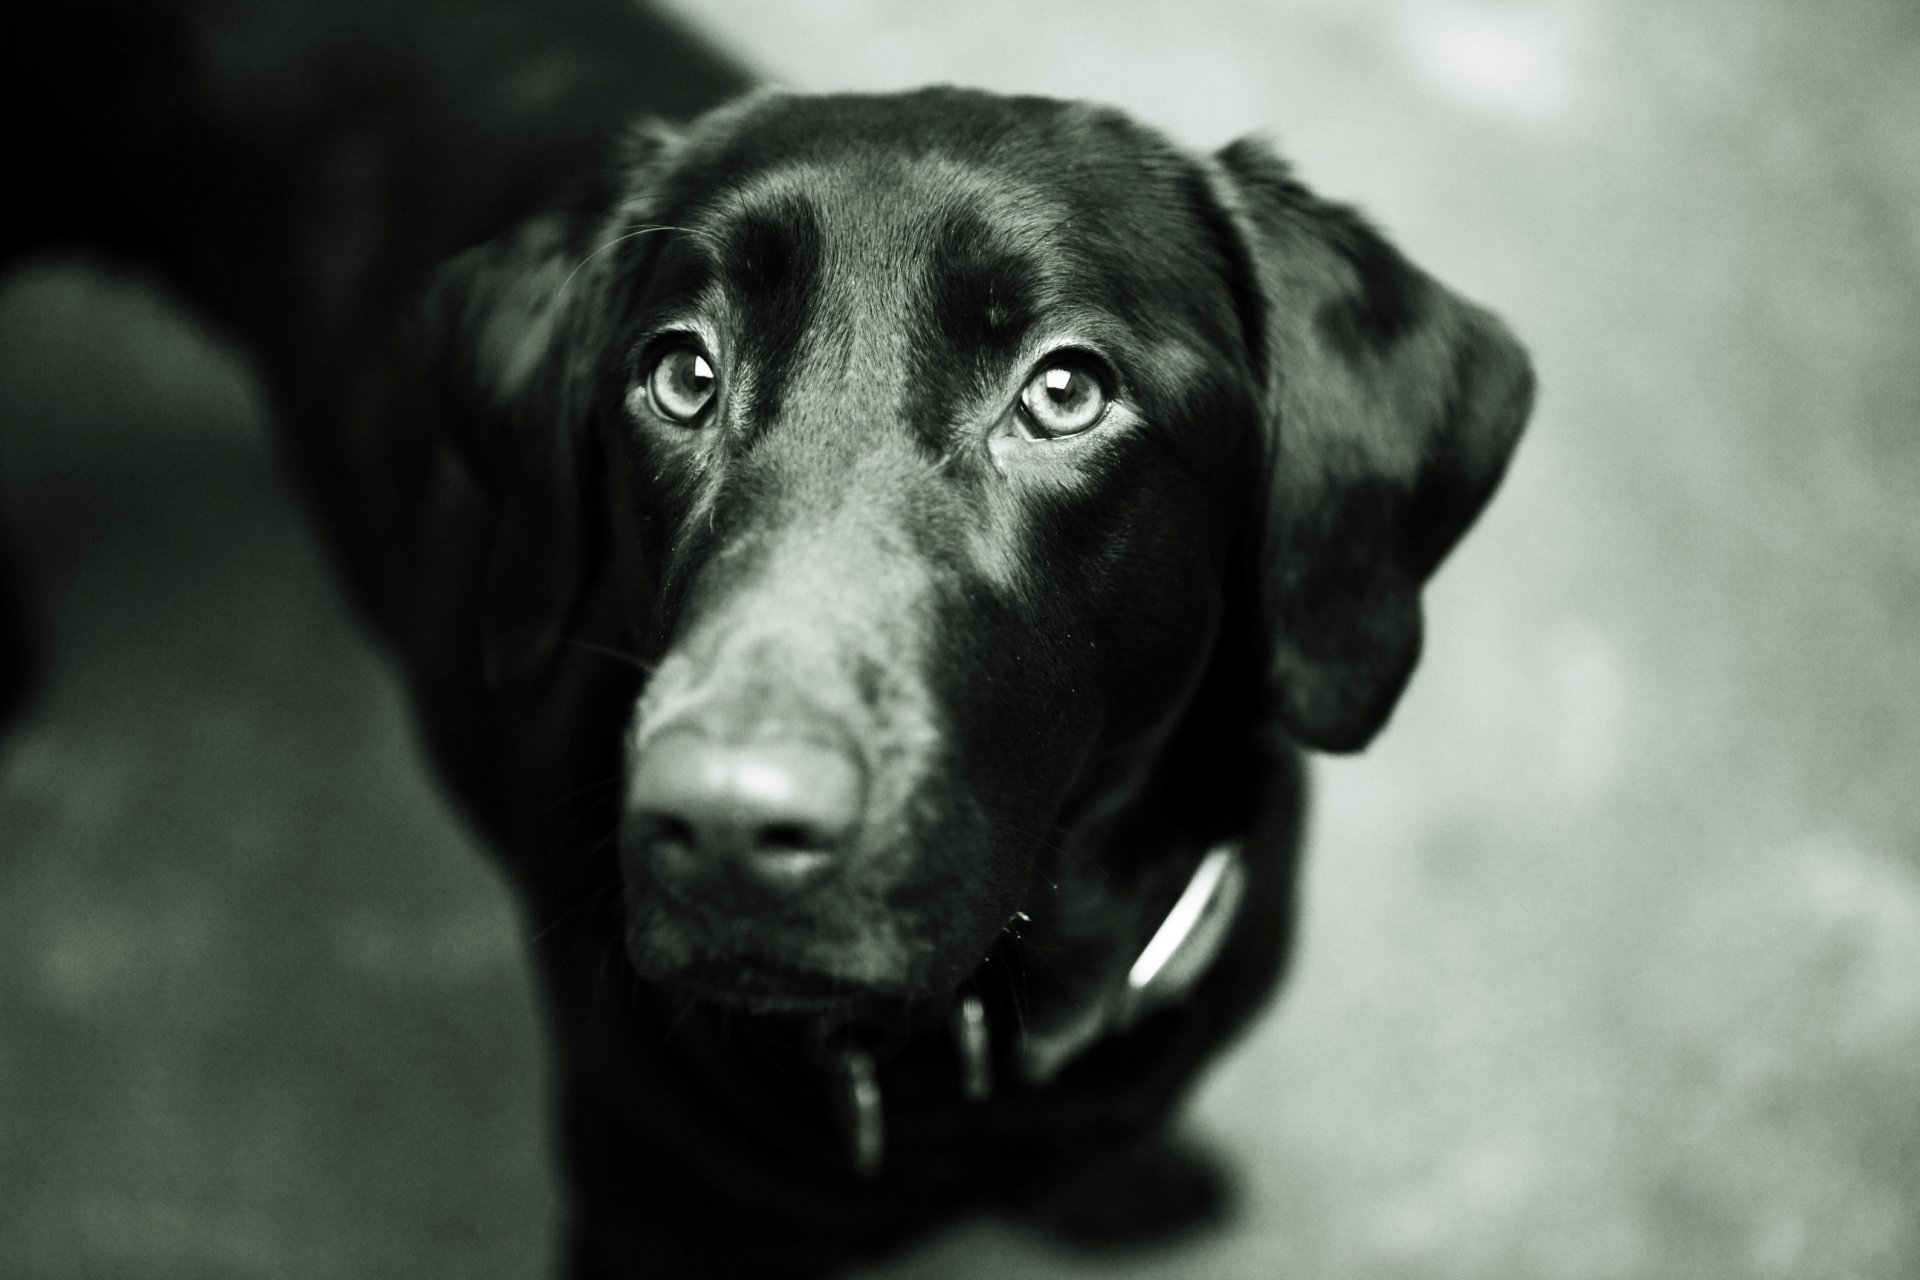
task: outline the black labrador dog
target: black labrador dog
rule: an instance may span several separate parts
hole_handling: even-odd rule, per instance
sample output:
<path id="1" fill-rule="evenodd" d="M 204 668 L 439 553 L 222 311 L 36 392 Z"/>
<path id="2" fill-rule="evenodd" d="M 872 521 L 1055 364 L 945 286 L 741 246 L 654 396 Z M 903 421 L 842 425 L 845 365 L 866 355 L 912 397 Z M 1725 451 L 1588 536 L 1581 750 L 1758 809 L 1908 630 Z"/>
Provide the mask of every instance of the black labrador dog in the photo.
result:
<path id="1" fill-rule="evenodd" d="M 1529 361 L 1502 323 L 1421 273 L 1351 209 L 1319 199 L 1257 140 L 1194 156 L 1112 109 L 948 89 L 882 96 L 739 95 L 745 79 L 681 32 L 620 2 L 225 5 L 87 0 L 6 16 L 9 116 L 32 142 L 13 187 L 26 215 L 15 253 L 72 242 L 136 257 L 252 353 L 308 496 L 358 605 L 405 669 L 436 764 L 523 891 L 556 1031 L 577 1275 L 828 1274 L 971 1206 L 1135 1225 L 1095 1173 L 1143 1173 L 1160 1208 L 1185 1203 L 1161 1137 L 1196 1072 L 1251 1018 L 1283 968 L 1301 809 L 1298 749 L 1357 750 L 1379 730 L 1417 661 L 1422 585 L 1490 498 L 1531 405 Z"/>

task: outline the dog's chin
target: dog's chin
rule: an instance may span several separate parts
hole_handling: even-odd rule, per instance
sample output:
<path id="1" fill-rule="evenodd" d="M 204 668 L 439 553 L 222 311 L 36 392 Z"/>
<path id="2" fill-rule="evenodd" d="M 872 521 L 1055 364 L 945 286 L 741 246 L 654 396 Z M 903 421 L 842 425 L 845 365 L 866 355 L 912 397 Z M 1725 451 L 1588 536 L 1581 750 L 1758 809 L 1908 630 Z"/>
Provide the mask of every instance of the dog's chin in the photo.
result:
<path id="1" fill-rule="evenodd" d="M 782 938 L 777 930 L 722 932 L 720 936 L 685 931 L 655 920 L 651 926 L 629 922 L 625 950 L 638 977 L 669 996 L 735 1012 L 802 1020 L 824 1026 L 897 1023 L 932 1005 L 945 1007 L 966 966 L 934 963 L 928 950 L 897 948 L 876 937 L 836 940 Z"/>
<path id="2" fill-rule="evenodd" d="M 772 959 L 698 960 L 652 978 L 664 989 L 715 1008 L 824 1026 L 852 1026 L 872 1022 L 887 1023 L 935 997 L 935 993 L 896 985 L 851 980 L 834 973 L 796 966 Z"/>
<path id="3" fill-rule="evenodd" d="M 975 970 L 999 933 L 992 920 L 964 920 L 959 913 L 901 912 L 880 904 L 833 904 L 761 917 L 737 916 L 676 901 L 648 885 L 628 883 L 623 924 L 623 945 L 636 976 L 663 994 L 733 1011 L 798 1016 L 825 1022 L 897 1022 L 930 1008 L 946 1008 L 958 986 Z"/>

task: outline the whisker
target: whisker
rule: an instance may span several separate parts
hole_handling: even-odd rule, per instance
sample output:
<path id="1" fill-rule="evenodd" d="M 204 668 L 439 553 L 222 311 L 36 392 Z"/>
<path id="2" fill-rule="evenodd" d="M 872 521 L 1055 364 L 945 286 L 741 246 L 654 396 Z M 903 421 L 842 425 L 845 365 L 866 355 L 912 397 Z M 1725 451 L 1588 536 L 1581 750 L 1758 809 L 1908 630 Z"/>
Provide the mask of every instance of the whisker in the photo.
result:
<path id="1" fill-rule="evenodd" d="M 609 944 L 602 922 L 608 913 L 607 908 L 610 899 L 618 896 L 617 886 L 603 886 L 595 890 L 578 895 L 573 905 L 553 918 L 531 941 L 540 941 L 579 912 L 584 911 L 586 915 L 570 948 L 557 959 L 558 966 L 563 969 L 570 969 L 584 952 L 591 948 L 605 950 Z"/>
<path id="2" fill-rule="evenodd" d="M 612 238 L 598 246 L 582 258 L 573 268 L 554 293 L 553 298 L 557 302 L 565 293 L 575 276 L 595 258 L 604 252 L 632 238 L 658 231 L 683 231 L 684 228 L 662 224 L 648 224 L 628 231 Z"/>
<path id="3" fill-rule="evenodd" d="M 589 999 L 590 1021 L 598 1015 L 601 1001 L 600 997 L 613 963 L 613 947 L 603 942 L 599 948 L 600 953 L 598 966 Z"/>
<path id="4" fill-rule="evenodd" d="M 691 1019 L 694 1011 L 694 1000 L 690 997 L 679 997 L 674 1002 L 674 1006 L 663 1029 L 663 1039 L 675 1039 L 685 1024 Z"/>
<path id="5" fill-rule="evenodd" d="M 567 643 L 583 650 L 625 662 L 645 674 L 652 674 L 659 664 L 618 648 L 575 637 L 569 637 Z"/>
<path id="6" fill-rule="evenodd" d="M 1079 215 L 1075 214 L 1070 214 L 1051 225 L 1046 231 L 1041 234 L 1035 243 L 1036 247 L 1043 246 L 1057 233 L 1072 224 Z"/>
<path id="7" fill-rule="evenodd" d="M 541 810 L 539 816 L 544 819 L 553 816 L 562 806 L 623 782 L 625 777 L 624 773 L 617 773 L 584 784 L 576 789 L 553 800 Z M 577 824 L 582 815 L 576 814 L 568 829 L 561 834 L 571 834 L 571 824 Z"/>
<path id="8" fill-rule="evenodd" d="M 1028 1030 L 1028 996 L 1026 976 L 1017 948 L 1013 950 L 1011 959 L 1006 955 L 1000 954 L 1000 947 L 987 952 L 983 968 L 994 972 L 999 979 L 1006 994 L 1013 1017 L 1015 1032 L 1024 1040 Z"/>
<path id="9" fill-rule="evenodd" d="M 590 905 L 592 900 L 590 896 L 582 896 L 553 916 L 547 924 L 527 937 L 528 945 L 537 944 L 543 940 L 571 918 Z"/>

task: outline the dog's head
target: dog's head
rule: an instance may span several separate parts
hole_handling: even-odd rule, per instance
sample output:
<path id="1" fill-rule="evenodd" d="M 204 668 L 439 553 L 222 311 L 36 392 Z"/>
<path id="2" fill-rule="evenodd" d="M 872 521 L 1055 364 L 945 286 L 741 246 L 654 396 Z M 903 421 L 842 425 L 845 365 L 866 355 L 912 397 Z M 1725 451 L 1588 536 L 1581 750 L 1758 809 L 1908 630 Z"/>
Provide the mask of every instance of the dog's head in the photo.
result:
<path id="1" fill-rule="evenodd" d="M 1409 675 L 1420 645 L 1419 589 L 1492 492 L 1529 409 L 1526 356 L 1498 321 L 1421 274 L 1351 211 L 1318 200 L 1257 142 L 1193 158 L 1115 112 L 1071 103 L 938 90 L 893 97 L 757 97 L 677 133 L 641 133 L 611 194 L 473 254 L 451 274 L 488 414 L 473 447 L 508 503 L 487 644 L 494 679 L 513 682 L 557 660 L 584 592 L 619 592 L 627 647 L 651 670 L 630 717 L 618 838 L 629 954 L 642 974 L 688 991 L 761 1008 L 809 1008 L 943 993 L 975 966 L 1015 912 L 1043 913 L 1044 887 L 1087 870 L 1174 751 L 1205 747 L 1179 731 L 1201 688 L 1313 748 L 1358 749 L 1379 729 Z M 1224 653 L 1257 654 L 1220 687 Z"/>

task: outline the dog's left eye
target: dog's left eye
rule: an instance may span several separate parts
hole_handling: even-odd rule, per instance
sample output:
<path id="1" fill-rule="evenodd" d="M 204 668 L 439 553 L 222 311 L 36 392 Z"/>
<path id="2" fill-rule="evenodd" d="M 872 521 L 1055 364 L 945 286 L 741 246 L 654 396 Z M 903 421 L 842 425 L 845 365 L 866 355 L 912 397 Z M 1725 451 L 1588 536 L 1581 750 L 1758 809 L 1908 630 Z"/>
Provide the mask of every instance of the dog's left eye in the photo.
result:
<path id="1" fill-rule="evenodd" d="M 687 424 L 701 415 L 713 398 L 717 379 L 712 364 L 702 352 L 690 346 L 677 346 L 661 354 L 653 365 L 646 379 L 647 398 L 655 413 L 673 422 Z"/>
<path id="2" fill-rule="evenodd" d="M 1105 417 L 1110 400 L 1103 379 L 1085 361 L 1077 359 L 1055 359 L 1046 364 L 1027 382 L 1020 395 L 1020 414 L 1036 435 L 1046 438 L 1074 435 L 1089 430 Z"/>

